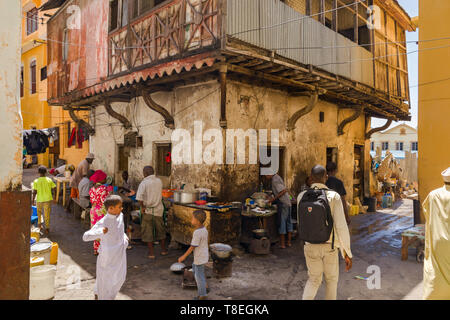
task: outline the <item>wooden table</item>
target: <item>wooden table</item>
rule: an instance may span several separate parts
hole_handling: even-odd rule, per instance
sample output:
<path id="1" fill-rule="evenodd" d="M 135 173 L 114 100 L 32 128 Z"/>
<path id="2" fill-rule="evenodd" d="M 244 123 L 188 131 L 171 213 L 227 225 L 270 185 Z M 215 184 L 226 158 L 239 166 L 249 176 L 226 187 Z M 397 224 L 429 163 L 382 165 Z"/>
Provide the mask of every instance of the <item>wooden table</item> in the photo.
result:
<path id="1" fill-rule="evenodd" d="M 69 184 L 70 182 L 70 178 L 62 177 L 54 177 L 55 180 L 57 184 L 57 191 L 56 198 L 56 202 L 60 201 L 59 200 L 60 186 L 62 182 L 63 185 L 63 205 L 65 208 L 66 198 L 66 183 Z"/>
<path id="2" fill-rule="evenodd" d="M 408 260 L 408 247 L 412 245 L 416 246 L 417 252 L 417 259 L 419 262 L 419 255 L 423 249 L 425 238 L 425 228 L 423 224 L 419 224 L 406 230 L 402 233 L 402 237 L 401 260 Z"/>

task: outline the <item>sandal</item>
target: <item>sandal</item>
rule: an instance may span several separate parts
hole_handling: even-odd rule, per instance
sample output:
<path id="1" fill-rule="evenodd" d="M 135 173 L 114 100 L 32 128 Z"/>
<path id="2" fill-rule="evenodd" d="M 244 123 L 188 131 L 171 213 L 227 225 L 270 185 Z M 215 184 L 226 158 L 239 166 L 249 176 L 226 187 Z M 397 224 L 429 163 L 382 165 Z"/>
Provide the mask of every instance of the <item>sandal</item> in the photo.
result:
<path id="1" fill-rule="evenodd" d="M 168 255 L 168 251 L 165 251 L 160 253 L 161 256 L 164 256 Z"/>
<path id="2" fill-rule="evenodd" d="M 152 260 L 156 258 L 153 254 L 153 256 L 151 256 L 149 254 L 148 259 L 152 259 Z"/>

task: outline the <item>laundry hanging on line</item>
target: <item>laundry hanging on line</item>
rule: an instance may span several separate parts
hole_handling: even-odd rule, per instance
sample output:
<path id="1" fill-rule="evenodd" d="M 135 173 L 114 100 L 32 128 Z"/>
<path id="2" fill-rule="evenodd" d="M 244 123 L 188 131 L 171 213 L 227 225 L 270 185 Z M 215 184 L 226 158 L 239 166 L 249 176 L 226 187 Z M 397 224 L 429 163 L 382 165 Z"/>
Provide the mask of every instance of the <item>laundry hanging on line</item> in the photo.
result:
<path id="1" fill-rule="evenodd" d="M 72 147 L 71 146 L 76 144 L 77 148 L 82 148 L 82 145 L 83 141 L 87 140 L 88 135 L 87 134 L 86 129 L 81 126 L 82 127 L 77 128 L 73 128 L 69 139 L 68 142 L 68 147 Z"/>

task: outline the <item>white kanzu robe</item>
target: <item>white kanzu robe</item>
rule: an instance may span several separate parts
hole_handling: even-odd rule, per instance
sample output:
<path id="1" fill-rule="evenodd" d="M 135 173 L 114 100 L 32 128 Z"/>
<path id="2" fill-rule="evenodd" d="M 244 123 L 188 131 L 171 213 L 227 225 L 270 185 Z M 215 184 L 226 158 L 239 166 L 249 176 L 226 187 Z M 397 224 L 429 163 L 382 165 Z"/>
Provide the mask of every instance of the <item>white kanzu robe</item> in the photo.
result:
<path id="1" fill-rule="evenodd" d="M 83 234 L 83 241 L 92 241 L 100 239 L 99 255 L 97 259 L 96 278 L 94 293 L 98 295 L 98 300 L 114 300 L 117 294 L 125 281 L 127 269 L 126 254 L 128 243 L 128 239 L 124 231 L 123 213 L 117 216 L 107 214 L 100 220 L 88 231 Z M 104 235 L 103 228 L 108 228 L 108 232 Z"/>
<path id="2" fill-rule="evenodd" d="M 431 300 L 450 300 L 450 186 L 447 185 L 433 191 L 428 195 L 423 204 L 423 211 L 426 218 L 425 235 L 424 283 L 424 299 Z"/>

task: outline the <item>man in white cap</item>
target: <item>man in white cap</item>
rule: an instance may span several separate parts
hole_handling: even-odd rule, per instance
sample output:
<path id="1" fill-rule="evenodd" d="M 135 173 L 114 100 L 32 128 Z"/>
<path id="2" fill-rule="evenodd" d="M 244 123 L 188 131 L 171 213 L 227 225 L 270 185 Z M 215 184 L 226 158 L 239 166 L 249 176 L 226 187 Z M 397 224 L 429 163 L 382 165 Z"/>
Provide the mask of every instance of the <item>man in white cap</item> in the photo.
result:
<path id="1" fill-rule="evenodd" d="M 428 195 L 423 204 L 423 211 L 426 219 L 425 232 L 425 248 L 424 271 L 424 293 L 423 298 L 429 300 L 450 300 L 450 205 L 450 167 L 442 172 L 445 185 L 441 188 L 434 190 Z"/>
<path id="2" fill-rule="evenodd" d="M 76 169 L 71 177 L 70 181 L 71 193 L 71 198 L 79 198 L 78 185 L 82 178 L 86 176 L 95 157 L 93 153 L 89 153 L 84 160 L 82 160 Z"/>

